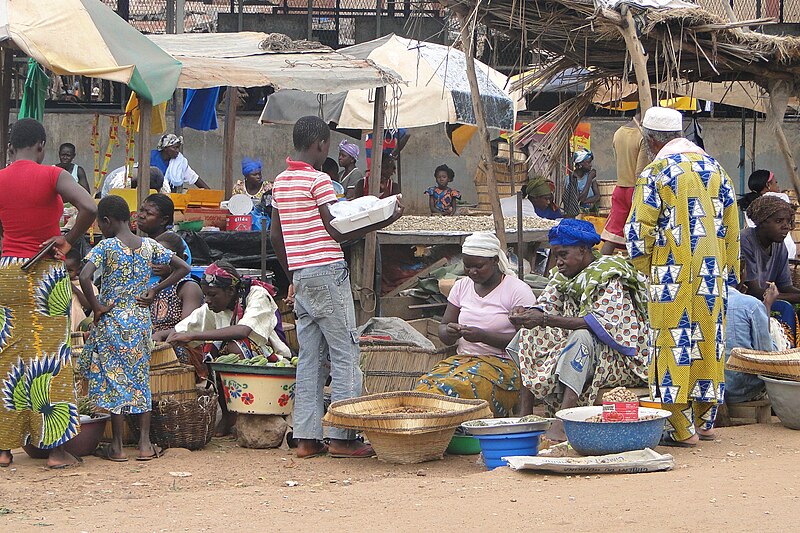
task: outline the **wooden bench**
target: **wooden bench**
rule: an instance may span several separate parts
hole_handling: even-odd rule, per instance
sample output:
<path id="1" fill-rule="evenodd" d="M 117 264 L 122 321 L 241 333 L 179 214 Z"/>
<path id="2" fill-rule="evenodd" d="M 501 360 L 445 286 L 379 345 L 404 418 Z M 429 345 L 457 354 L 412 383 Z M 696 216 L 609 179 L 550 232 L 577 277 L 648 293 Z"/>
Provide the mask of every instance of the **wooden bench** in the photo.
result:
<path id="1" fill-rule="evenodd" d="M 763 399 L 754 401 L 731 404 L 723 404 L 718 410 L 715 427 L 724 427 L 754 424 L 769 424 L 771 421 L 771 404 L 769 399 Z"/>

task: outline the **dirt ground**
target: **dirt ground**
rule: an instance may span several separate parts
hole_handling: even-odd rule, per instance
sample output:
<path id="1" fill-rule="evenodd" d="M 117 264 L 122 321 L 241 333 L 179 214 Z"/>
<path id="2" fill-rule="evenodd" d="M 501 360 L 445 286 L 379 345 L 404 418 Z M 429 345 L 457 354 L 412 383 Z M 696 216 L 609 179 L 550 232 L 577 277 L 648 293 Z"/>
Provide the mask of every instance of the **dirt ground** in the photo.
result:
<path id="1" fill-rule="evenodd" d="M 538 528 L 548 531 L 641 531 L 648 526 L 659 531 L 683 531 L 713 528 L 725 531 L 792 531 L 800 515 L 800 433 L 772 424 L 719 429 L 719 439 L 693 450 L 658 448 L 661 453 L 673 453 L 675 470 L 661 473 L 602 476 L 561 476 L 512 471 L 504 467 L 488 473 L 475 456 L 447 456 L 444 460 L 414 465 L 389 465 L 375 459 L 351 460 L 324 458 L 297 461 L 289 450 L 251 450 L 239 448 L 233 440 L 216 439 L 201 452 L 172 449 L 162 458 L 151 462 L 113 463 L 89 456 L 83 466 L 58 472 L 48 470 L 18 449 L 12 469 L 0 469 L 0 531 L 134 531 L 138 532 L 207 531 L 252 531 L 254 526 L 276 530 L 382 531 L 420 529 L 443 531 L 509 531 Z"/>

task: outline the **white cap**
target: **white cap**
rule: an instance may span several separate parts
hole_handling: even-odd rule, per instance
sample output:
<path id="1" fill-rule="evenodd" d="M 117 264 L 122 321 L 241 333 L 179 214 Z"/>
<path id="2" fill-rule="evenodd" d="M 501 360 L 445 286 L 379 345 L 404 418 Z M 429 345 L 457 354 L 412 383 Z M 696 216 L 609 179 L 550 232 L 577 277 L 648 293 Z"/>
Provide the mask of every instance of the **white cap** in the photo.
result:
<path id="1" fill-rule="evenodd" d="M 660 107 L 650 107 L 645 113 L 642 123 L 642 127 L 654 131 L 675 132 L 679 132 L 683 130 L 682 114 L 678 111 L 673 109 Z"/>

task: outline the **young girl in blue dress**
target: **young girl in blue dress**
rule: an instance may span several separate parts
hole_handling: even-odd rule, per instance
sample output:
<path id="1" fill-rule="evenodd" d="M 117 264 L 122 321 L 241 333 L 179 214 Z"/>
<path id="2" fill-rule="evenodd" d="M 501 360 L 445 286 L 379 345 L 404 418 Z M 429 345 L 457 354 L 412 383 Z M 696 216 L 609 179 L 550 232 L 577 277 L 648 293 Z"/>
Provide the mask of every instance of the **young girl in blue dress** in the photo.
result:
<path id="1" fill-rule="evenodd" d="M 89 394 L 97 406 L 109 410 L 112 420 L 112 443 L 97 451 L 100 457 L 121 463 L 128 460 L 123 450 L 124 415 L 135 415 L 139 417 L 140 433 L 137 460 L 148 460 L 161 456 L 161 451 L 150 441 L 151 397 L 149 382 L 149 366 L 152 347 L 150 305 L 158 292 L 184 278 L 191 271 L 185 262 L 152 239 L 135 236 L 130 229 L 130 212 L 126 201 L 120 197 L 111 195 L 101 200 L 98 206 L 97 223 L 105 238 L 87 255 L 87 262 L 80 274 L 81 287 L 93 310 L 95 325 L 83 349 L 80 365 L 83 374 L 89 380 Z M 171 266 L 171 274 L 150 288 L 151 264 Z M 102 268 L 100 297 L 96 297 L 91 289 L 93 276 L 98 268 Z"/>

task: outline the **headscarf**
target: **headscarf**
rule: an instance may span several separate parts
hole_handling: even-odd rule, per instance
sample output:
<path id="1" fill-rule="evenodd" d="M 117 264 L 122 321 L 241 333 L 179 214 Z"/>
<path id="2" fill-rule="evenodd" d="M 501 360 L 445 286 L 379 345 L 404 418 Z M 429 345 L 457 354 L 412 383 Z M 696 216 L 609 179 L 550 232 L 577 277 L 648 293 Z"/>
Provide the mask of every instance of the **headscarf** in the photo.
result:
<path id="1" fill-rule="evenodd" d="M 262 164 L 261 160 L 255 160 L 248 157 L 244 157 L 241 164 L 242 166 L 242 173 L 245 177 L 250 174 L 254 172 L 262 170 Z"/>
<path id="2" fill-rule="evenodd" d="M 594 227 L 590 222 L 582 220 L 564 218 L 559 223 L 559 224 L 549 230 L 548 237 L 550 245 L 571 246 L 586 246 L 590 248 L 599 243 L 601 240 Z"/>
<path id="3" fill-rule="evenodd" d="M 157 146 L 157 150 L 161 151 L 168 147 L 178 144 L 183 144 L 183 136 L 177 136 L 171 133 L 162 135 Z"/>
<path id="4" fill-rule="evenodd" d="M 795 207 L 778 196 L 770 195 L 763 195 L 752 202 L 748 207 L 745 214 L 758 226 L 775 214 L 781 214 L 788 217 L 795 215 Z"/>
<path id="5" fill-rule="evenodd" d="M 516 277 L 516 274 L 512 268 L 505 252 L 501 249 L 500 242 L 494 234 L 490 233 L 474 233 L 466 238 L 462 246 L 462 254 L 478 257 L 484 257 L 488 258 L 499 257 L 499 262 L 498 266 L 502 274 Z"/>
<path id="6" fill-rule="evenodd" d="M 339 144 L 339 150 L 344 152 L 349 155 L 355 160 L 357 161 L 359 157 L 360 153 L 359 147 L 355 144 L 343 139 Z"/>
<path id="7" fill-rule="evenodd" d="M 573 153 L 573 163 L 578 164 L 590 158 L 593 158 L 593 153 L 589 150 L 579 150 Z"/>
<path id="8" fill-rule="evenodd" d="M 535 175 L 529 179 L 525 189 L 525 196 L 534 197 L 544 196 L 552 193 L 549 181 L 544 177 L 540 175 Z"/>
<path id="9" fill-rule="evenodd" d="M 224 288 L 235 287 L 245 284 L 252 286 L 258 286 L 267 290 L 273 297 L 276 292 L 273 286 L 262 281 L 248 278 L 236 278 L 229 272 L 220 267 L 215 262 L 205 268 L 201 283 L 210 287 Z"/>

